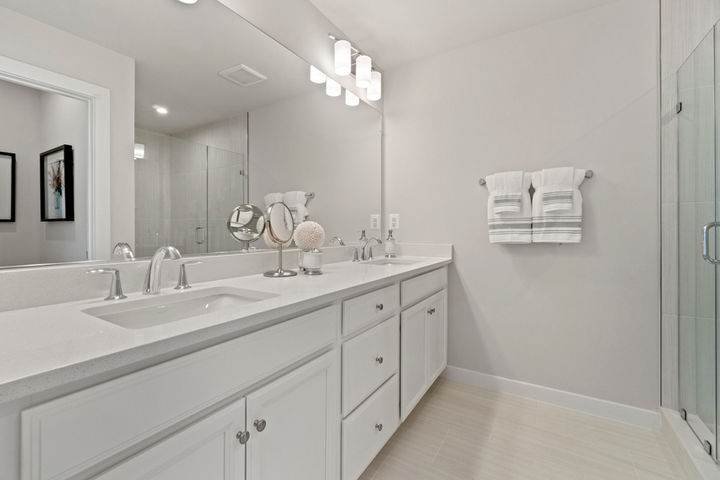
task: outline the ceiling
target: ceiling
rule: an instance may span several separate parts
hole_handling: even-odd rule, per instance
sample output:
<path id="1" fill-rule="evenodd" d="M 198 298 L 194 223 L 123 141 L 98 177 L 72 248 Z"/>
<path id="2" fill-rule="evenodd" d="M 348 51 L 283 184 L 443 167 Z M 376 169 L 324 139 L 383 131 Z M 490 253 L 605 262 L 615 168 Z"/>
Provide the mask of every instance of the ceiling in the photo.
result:
<path id="1" fill-rule="evenodd" d="M 359 47 L 373 58 L 381 68 L 388 69 L 403 63 L 440 53 L 461 46 L 616 1 L 610 0 L 390 0 L 309 0 Z"/>
<path id="2" fill-rule="evenodd" d="M 301 94 L 315 87 L 308 79 L 308 64 L 217 1 L 202 1 L 190 7 L 173 0 L 67 0 L 59 1 L 37 0 L 0 0 L 1 5 L 136 59 L 136 123 L 138 127 L 169 134 L 181 132 L 202 125 L 241 114 L 282 99 Z M 218 76 L 217 72 L 242 63 L 268 77 L 267 81 L 248 87 L 241 87 Z M 166 105 L 171 113 L 165 117 L 158 116 L 152 108 L 154 104 Z"/>

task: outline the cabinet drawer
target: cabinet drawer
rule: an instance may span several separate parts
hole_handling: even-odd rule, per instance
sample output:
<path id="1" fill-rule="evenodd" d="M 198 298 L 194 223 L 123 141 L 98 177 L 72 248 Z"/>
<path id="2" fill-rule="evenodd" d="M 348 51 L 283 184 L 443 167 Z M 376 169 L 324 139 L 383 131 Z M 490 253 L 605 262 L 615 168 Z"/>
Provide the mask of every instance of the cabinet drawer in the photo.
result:
<path id="1" fill-rule="evenodd" d="M 70 478 L 98 463 L 118 454 L 129 447 L 205 409 L 239 391 L 301 360 L 336 340 L 339 312 L 338 307 L 329 307 L 312 313 L 87 389 L 23 411 L 22 416 L 22 480 L 58 480 Z"/>
<path id="2" fill-rule="evenodd" d="M 373 323 L 389 317 L 394 314 L 400 303 L 399 294 L 397 285 L 391 285 L 391 286 L 377 290 L 368 293 L 343 302 L 343 310 L 342 333 L 345 337 Z"/>
<path id="3" fill-rule="evenodd" d="M 398 370 L 399 360 L 399 318 L 397 315 L 343 344 L 342 353 L 343 417 L 348 414 Z"/>
<path id="4" fill-rule="evenodd" d="M 399 423 L 399 411 L 398 402 L 399 396 L 398 377 L 395 375 L 343 422 L 343 480 L 356 480 L 368 466 L 396 430 Z"/>
<path id="5" fill-rule="evenodd" d="M 447 266 L 405 281 L 401 282 L 401 297 L 403 306 L 408 306 L 442 289 L 447 285 Z"/>

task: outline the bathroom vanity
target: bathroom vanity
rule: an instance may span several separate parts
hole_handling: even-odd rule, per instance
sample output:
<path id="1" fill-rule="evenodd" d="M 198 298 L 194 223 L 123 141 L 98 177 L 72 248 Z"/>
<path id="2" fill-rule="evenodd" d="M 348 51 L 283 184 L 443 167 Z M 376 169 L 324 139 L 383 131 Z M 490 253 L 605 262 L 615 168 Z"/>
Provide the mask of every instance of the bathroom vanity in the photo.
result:
<path id="1" fill-rule="evenodd" d="M 13 442 L 13 448 L 3 450 L 2 479 L 49 480 L 92 478 L 107 480 L 139 478 L 168 479 L 357 479 L 440 374 L 447 364 L 447 266 L 452 259 L 416 257 L 383 264 L 342 262 L 326 265 L 324 276 L 271 279 L 253 275 L 203 283 L 181 294 L 168 290 L 151 299 L 136 293 L 118 302 L 84 301 L 0 313 L 0 328 L 7 333 L 0 341 L 6 347 L 24 341 L 23 354 L 14 354 L 16 370 L 7 364 L 0 379 L 1 410 L 7 419 L 0 423 L 0 443 Z M 176 312 L 157 323 L 129 322 L 129 317 L 146 315 L 147 310 Z M 205 313 L 191 314 L 198 301 L 209 306 Z M 31 333 L 48 328 L 63 329 L 44 333 L 33 339 Z M 50 314 L 58 317 L 53 328 L 46 320 Z M 12 456 L 17 451 L 20 465 Z"/>

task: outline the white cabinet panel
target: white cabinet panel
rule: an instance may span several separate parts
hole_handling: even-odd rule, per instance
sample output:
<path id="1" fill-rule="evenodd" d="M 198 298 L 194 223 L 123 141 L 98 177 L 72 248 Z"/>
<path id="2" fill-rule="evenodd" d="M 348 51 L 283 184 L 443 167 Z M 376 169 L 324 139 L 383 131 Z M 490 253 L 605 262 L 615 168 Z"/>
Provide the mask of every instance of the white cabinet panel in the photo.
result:
<path id="1" fill-rule="evenodd" d="M 343 480 L 356 480 L 371 462 L 393 434 L 399 425 L 399 417 L 398 402 L 399 392 L 397 375 L 395 375 L 389 380 L 343 422 Z"/>
<path id="2" fill-rule="evenodd" d="M 447 276 L 448 268 L 444 267 L 402 282 L 401 285 L 401 301 L 404 308 L 446 287 L 447 283 Z"/>
<path id="3" fill-rule="evenodd" d="M 332 351 L 247 396 L 248 428 L 252 436 L 247 444 L 247 480 L 338 480 L 340 472 L 339 448 L 340 442 L 340 401 L 339 364 L 337 351 Z"/>
<path id="4" fill-rule="evenodd" d="M 422 301 L 401 313 L 401 415 L 403 422 L 447 365 L 447 290 L 442 291 Z"/>
<path id="5" fill-rule="evenodd" d="M 444 290 L 428 299 L 426 310 L 427 344 L 426 348 L 427 354 L 427 369 L 428 387 L 434 382 L 447 366 L 447 292 Z"/>
<path id="6" fill-rule="evenodd" d="M 343 391 L 342 395 L 343 411 L 343 416 L 348 414 L 389 378 L 398 371 L 399 363 L 399 317 L 396 316 L 343 344 L 342 349 L 342 381 Z"/>
<path id="7" fill-rule="evenodd" d="M 343 302 L 343 310 L 342 335 L 347 336 L 375 323 L 393 315 L 399 307 L 400 303 L 400 294 L 397 285 L 393 285 L 370 292 Z"/>
<path id="8" fill-rule="evenodd" d="M 404 421 L 426 391 L 427 384 L 426 365 L 427 354 L 426 349 L 426 306 L 423 302 L 401 313 L 401 416 Z"/>
<path id="9" fill-rule="evenodd" d="M 245 400 L 242 399 L 166 439 L 95 478 L 98 480 L 243 480 L 245 476 L 245 449 L 235 436 L 245 430 Z"/>

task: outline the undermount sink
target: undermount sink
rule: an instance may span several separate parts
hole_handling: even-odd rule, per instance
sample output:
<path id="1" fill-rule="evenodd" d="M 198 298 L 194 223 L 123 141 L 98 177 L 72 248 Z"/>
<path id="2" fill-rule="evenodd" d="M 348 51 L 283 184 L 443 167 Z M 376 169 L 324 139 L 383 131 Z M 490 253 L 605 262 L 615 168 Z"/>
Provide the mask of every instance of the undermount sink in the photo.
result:
<path id="1" fill-rule="evenodd" d="M 379 266 L 388 265 L 409 265 L 414 264 L 419 262 L 420 260 L 409 259 L 395 258 L 380 258 L 382 259 L 372 260 L 363 263 L 370 265 L 381 265 Z"/>
<path id="2" fill-rule="evenodd" d="M 195 290 L 125 302 L 119 302 L 112 305 L 91 308 L 82 311 L 85 313 L 127 329 L 141 329 L 168 323 L 222 310 L 235 309 L 260 301 L 277 296 L 269 293 L 228 287 L 217 287 L 207 289 Z"/>

